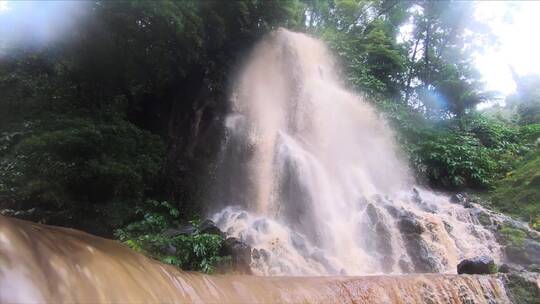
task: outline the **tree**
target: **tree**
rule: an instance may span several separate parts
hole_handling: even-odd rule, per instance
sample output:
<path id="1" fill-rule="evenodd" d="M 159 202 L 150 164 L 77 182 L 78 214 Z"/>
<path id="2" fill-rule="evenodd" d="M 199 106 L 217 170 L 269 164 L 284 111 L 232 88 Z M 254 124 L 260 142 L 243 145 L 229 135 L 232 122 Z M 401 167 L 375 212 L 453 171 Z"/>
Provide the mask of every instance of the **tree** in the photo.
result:
<path id="1" fill-rule="evenodd" d="M 517 85 L 516 92 L 513 94 L 508 96 L 506 100 L 507 106 L 516 108 L 518 116 L 518 124 L 524 125 L 536 123 L 540 123 L 540 75 L 530 74 L 532 75 L 519 76 L 513 70 L 513 78 Z"/>

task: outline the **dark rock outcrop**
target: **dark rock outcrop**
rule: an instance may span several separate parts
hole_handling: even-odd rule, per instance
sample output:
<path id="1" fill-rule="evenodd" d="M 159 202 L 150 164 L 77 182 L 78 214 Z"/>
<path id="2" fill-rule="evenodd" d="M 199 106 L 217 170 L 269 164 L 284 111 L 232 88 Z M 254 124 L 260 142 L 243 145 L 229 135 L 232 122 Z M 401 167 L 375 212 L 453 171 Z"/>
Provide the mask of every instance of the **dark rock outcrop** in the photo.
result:
<path id="1" fill-rule="evenodd" d="M 225 240 L 223 244 L 222 251 L 222 255 L 230 255 L 232 260 L 232 264 L 233 270 L 239 273 L 246 274 L 251 274 L 252 272 L 250 267 L 251 261 L 252 251 L 251 247 L 237 238 L 231 237 Z"/>
<path id="2" fill-rule="evenodd" d="M 535 241 L 530 239 L 523 240 L 523 244 L 519 246 L 514 244 L 510 244 L 505 247 L 505 254 L 508 261 L 511 262 L 523 265 L 536 264 L 540 264 L 540 242 Z"/>
<path id="3" fill-rule="evenodd" d="M 167 237 L 174 237 L 180 235 L 185 235 L 189 236 L 195 234 L 197 230 L 193 225 L 189 224 L 184 224 L 186 225 L 181 225 L 176 228 L 170 228 L 164 231 L 163 235 Z"/>
<path id="4" fill-rule="evenodd" d="M 384 218 L 383 210 L 370 203 L 366 207 L 366 213 L 368 216 L 369 221 L 364 229 L 372 230 L 375 238 L 365 244 L 383 258 L 382 268 L 384 272 L 391 272 L 394 264 L 393 254 L 394 250 L 392 247 L 392 235 L 389 227 L 388 227 Z"/>
<path id="5" fill-rule="evenodd" d="M 461 205 L 465 207 L 466 208 L 472 208 L 473 206 L 470 199 L 469 198 L 466 194 L 462 193 L 458 193 L 453 195 L 450 197 L 450 202 L 452 203 Z"/>
<path id="6" fill-rule="evenodd" d="M 441 261 L 438 261 L 435 256 L 432 255 L 429 245 L 421 236 L 427 229 L 422 224 L 415 216 L 415 215 L 409 212 L 403 212 L 400 217 L 398 224 L 403 239 L 405 243 L 405 247 L 413 265 L 414 272 L 419 273 L 431 273 L 441 271 Z M 401 268 L 406 267 L 402 263 Z"/>
<path id="7" fill-rule="evenodd" d="M 399 222 L 399 227 L 401 232 L 407 234 L 419 234 L 424 233 L 425 229 L 419 221 L 411 214 L 404 214 L 401 218 Z"/>
<path id="8" fill-rule="evenodd" d="M 522 272 L 526 270 L 521 266 L 521 265 L 509 263 L 505 263 L 501 265 L 500 265 L 498 269 L 498 272 L 503 273 L 509 273 Z"/>
<path id="9" fill-rule="evenodd" d="M 225 233 L 220 230 L 214 222 L 208 219 L 207 219 L 200 224 L 199 229 L 198 229 L 200 233 L 212 234 L 221 236 L 221 237 L 225 238 Z"/>
<path id="10" fill-rule="evenodd" d="M 540 287 L 537 282 L 540 282 L 540 274 L 534 273 L 529 273 L 525 272 L 523 273 L 510 273 L 505 275 L 501 275 L 501 279 L 503 280 L 507 293 L 512 303 L 527 304 L 536 304 L 540 303 Z"/>
<path id="11" fill-rule="evenodd" d="M 457 269 L 458 274 L 490 274 L 496 272 L 496 266 L 494 261 L 491 257 L 485 256 L 480 256 L 472 258 L 463 260 L 458 264 Z"/>

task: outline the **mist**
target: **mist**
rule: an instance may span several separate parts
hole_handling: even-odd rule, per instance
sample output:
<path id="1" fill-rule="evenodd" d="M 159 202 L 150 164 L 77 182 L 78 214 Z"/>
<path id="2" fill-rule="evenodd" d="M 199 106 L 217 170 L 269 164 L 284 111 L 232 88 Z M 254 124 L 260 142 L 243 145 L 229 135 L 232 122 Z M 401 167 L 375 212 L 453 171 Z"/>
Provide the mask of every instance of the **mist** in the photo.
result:
<path id="1" fill-rule="evenodd" d="M 64 40 L 73 32 L 80 21 L 85 19 L 88 15 L 89 9 L 89 2 L 77 1 L 2 1 L 0 12 L 0 56 L 6 56 L 9 52 L 24 48 L 40 48 Z"/>

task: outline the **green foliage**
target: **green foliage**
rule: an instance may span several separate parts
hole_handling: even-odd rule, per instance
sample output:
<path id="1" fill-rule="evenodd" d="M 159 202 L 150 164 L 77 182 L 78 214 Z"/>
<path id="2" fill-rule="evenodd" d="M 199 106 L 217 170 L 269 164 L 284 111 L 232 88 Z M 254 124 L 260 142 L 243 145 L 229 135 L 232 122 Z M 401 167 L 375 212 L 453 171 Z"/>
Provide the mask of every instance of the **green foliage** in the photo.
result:
<path id="1" fill-rule="evenodd" d="M 432 184 L 439 184 L 450 188 L 461 187 L 487 187 L 492 181 L 494 172 L 496 171 L 496 162 L 491 158 L 488 150 L 482 146 L 478 139 L 473 136 L 452 131 L 441 131 L 437 130 L 428 134 L 424 141 L 418 143 L 418 152 L 422 164 L 425 169 L 424 173 Z"/>
<path id="2" fill-rule="evenodd" d="M 535 124 L 540 123 L 540 75 L 532 74 L 523 76 L 519 76 L 514 73 L 513 78 L 517 85 L 516 92 L 506 98 L 506 107 L 515 110 L 517 117 L 517 121 L 520 125 Z"/>
<path id="3" fill-rule="evenodd" d="M 479 114 L 473 113 L 461 119 L 446 120 L 438 123 L 428 120 L 419 113 L 406 106 L 390 101 L 383 101 L 377 104 L 396 130 L 398 140 L 409 159 L 410 164 L 420 180 L 424 180 L 430 185 L 437 188 L 456 189 L 464 188 L 483 189 L 492 187 L 496 181 L 505 176 L 513 167 L 517 159 L 532 148 L 532 142 L 525 138 L 533 138 L 538 130 L 533 126 L 519 128 L 503 124 Z"/>
<path id="4" fill-rule="evenodd" d="M 490 198 L 494 207 L 506 213 L 518 216 L 529 222 L 535 229 L 540 229 L 540 151 L 537 149 L 531 152 L 518 162 L 514 170 L 508 173 L 506 177 L 498 182 L 494 191 L 490 194 Z"/>
<path id="5" fill-rule="evenodd" d="M 113 119 L 99 122 L 85 118 L 55 116 L 48 119 L 36 121 L 25 126 L 18 132 L 6 133 L 2 139 L 2 152 L 0 162 L 0 195 L 27 206 L 53 211 L 61 212 L 66 219 L 75 218 L 82 215 L 102 216 L 106 226 L 115 226 L 121 224 L 124 218 L 130 214 L 125 210 L 117 210 L 119 204 L 127 207 L 142 199 L 146 191 L 151 189 L 161 169 L 164 152 L 163 143 L 158 137 L 140 129 L 125 121 Z"/>
<path id="6" fill-rule="evenodd" d="M 210 273 L 214 270 L 216 266 L 230 263 L 230 257 L 220 255 L 223 239 L 220 235 L 201 233 L 197 230 L 194 234 L 169 236 L 165 233 L 168 228 L 177 228 L 180 224 L 180 213 L 178 209 L 166 202 L 159 202 L 150 200 L 139 206 L 134 210 L 139 219 L 134 221 L 123 228 L 116 230 L 115 235 L 118 239 L 134 250 L 141 252 L 161 261 L 165 263 L 180 267 L 185 270 L 195 270 Z"/>
<path id="7" fill-rule="evenodd" d="M 508 290 L 509 296 L 513 303 L 528 304 L 537 304 L 540 297 L 540 290 L 536 281 L 533 279 L 517 273 L 512 273 L 507 275 L 505 282 L 506 288 Z"/>
<path id="8" fill-rule="evenodd" d="M 525 241 L 526 235 L 527 234 L 523 231 L 506 225 L 499 230 L 499 232 L 504 239 L 507 244 L 511 246 L 518 247 L 518 248 L 523 247 Z"/>

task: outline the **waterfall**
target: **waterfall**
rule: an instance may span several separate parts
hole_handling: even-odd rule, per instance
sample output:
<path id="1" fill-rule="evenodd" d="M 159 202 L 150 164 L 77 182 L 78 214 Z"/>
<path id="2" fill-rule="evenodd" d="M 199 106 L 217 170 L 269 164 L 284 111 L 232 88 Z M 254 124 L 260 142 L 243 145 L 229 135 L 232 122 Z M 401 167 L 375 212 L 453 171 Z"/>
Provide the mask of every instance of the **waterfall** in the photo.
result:
<path id="1" fill-rule="evenodd" d="M 284 275 L 357 274 L 427 272 L 454 272 L 460 259 L 485 254 L 500 259 L 500 249 L 492 234 L 481 226 L 463 206 L 450 203 L 448 197 L 415 187 L 408 168 L 401 159 L 391 130 L 384 119 L 367 101 L 344 86 L 335 60 L 322 42 L 306 35 L 278 29 L 257 45 L 238 76 L 231 95 L 231 109 L 225 124 L 227 134 L 221 157 L 222 171 L 219 187 L 219 205 L 223 208 L 212 216 L 214 220 L 228 235 L 240 238 L 254 248 L 252 267 L 255 273 L 263 275 Z"/>

